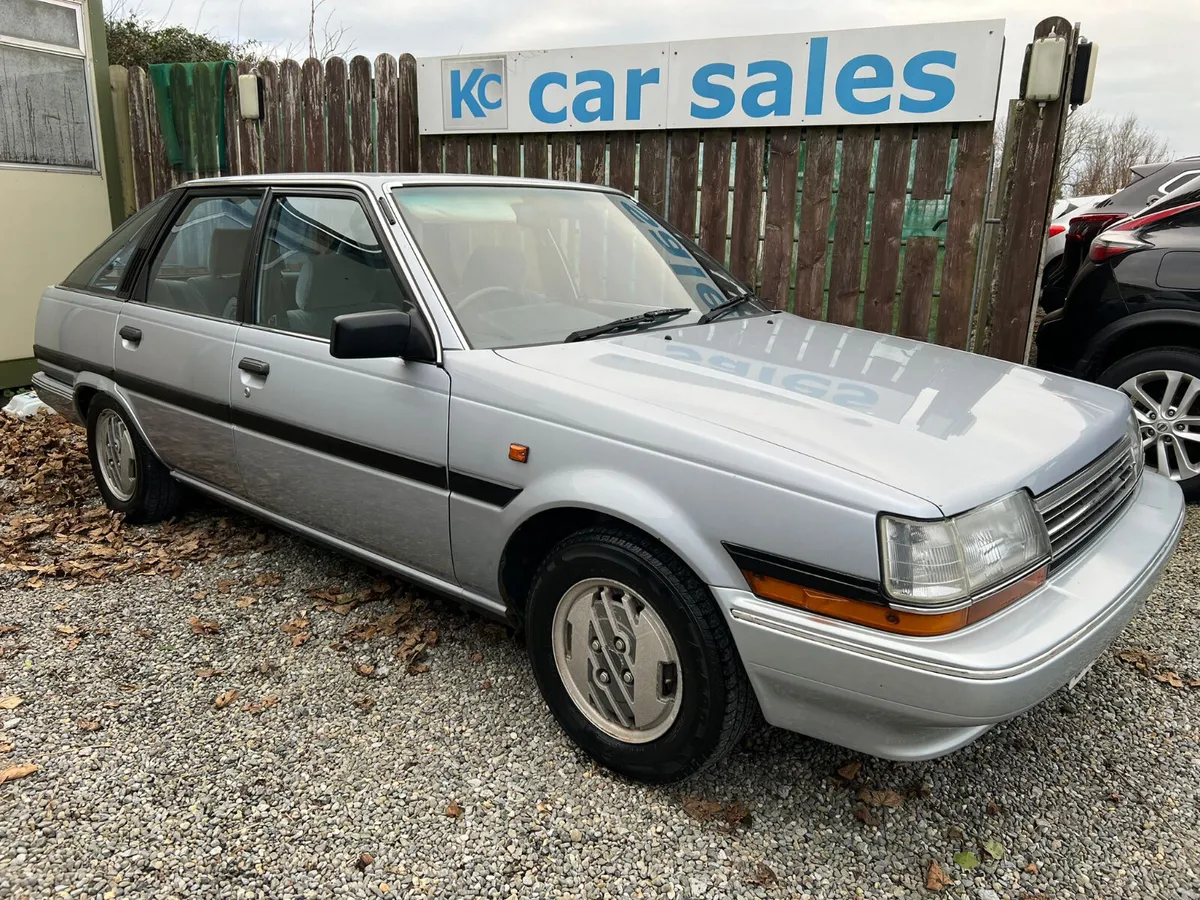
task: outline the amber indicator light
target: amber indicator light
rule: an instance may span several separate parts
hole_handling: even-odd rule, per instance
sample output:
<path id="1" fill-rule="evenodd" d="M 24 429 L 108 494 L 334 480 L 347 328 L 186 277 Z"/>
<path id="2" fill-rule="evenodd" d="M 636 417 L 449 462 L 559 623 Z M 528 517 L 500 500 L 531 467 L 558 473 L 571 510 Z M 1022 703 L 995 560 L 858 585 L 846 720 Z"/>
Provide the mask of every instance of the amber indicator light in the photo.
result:
<path id="1" fill-rule="evenodd" d="M 951 633 L 992 615 L 1045 583 L 1048 568 L 1042 567 L 1004 589 L 963 609 L 946 613 L 922 614 L 892 609 L 885 605 L 846 598 L 810 589 L 768 576 L 748 571 L 743 572 L 752 590 L 757 596 L 815 613 L 890 632 L 914 636 L 932 636 Z"/>
<path id="2" fill-rule="evenodd" d="M 521 463 L 527 463 L 529 452 L 529 446 L 514 443 L 510 443 L 508 455 L 509 459 Z"/>

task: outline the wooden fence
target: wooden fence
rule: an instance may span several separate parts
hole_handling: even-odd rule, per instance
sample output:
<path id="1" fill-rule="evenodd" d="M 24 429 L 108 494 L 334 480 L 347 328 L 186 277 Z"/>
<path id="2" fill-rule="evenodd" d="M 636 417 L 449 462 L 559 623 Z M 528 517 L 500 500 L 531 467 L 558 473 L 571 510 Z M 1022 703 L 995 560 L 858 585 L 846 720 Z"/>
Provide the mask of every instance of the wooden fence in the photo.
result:
<path id="1" fill-rule="evenodd" d="M 257 121 L 240 118 L 234 72 L 218 85 L 213 78 L 195 80 L 194 123 L 202 129 L 204 111 L 219 108 L 217 93 L 224 97 L 227 172 L 170 166 L 149 78 L 143 70 L 112 68 L 127 208 L 131 212 L 185 179 L 223 174 L 323 171 L 453 172 L 525 176 L 608 184 L 632 194 L 673 223 L 779 307 L 803 315 L 966 348 L 971 327 L 979 247 L 992 146 L 992 123 L 640 132 L 419 136 L 414 57 L 382 54 L 372 62 L 365 57 L 259 63 L 264 115 Z"/>

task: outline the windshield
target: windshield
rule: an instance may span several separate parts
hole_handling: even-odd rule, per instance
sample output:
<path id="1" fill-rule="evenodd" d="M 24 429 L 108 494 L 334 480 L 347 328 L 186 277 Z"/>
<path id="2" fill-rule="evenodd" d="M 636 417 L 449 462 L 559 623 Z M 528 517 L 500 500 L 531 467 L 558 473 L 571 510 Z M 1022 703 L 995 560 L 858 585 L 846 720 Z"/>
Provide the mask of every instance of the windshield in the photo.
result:
<path id="1" fill-rule="evenodd" d="M 399 210 L 472 347 L 499 348 L 562 341 L 574 333 L 655 310 L 686 309 L 672 325 L 695 323 L 706 310 L 749 289 L 722 270 L 711 258 L 627 197 L 604 192 L 564 188 L 467 185 L 397 187 L 393 194 Z M 730 317 L 760 313 L 762 308 L 748 303 L 730 312 Z M 646 327 L 662 323 L 648 320 Z"/>

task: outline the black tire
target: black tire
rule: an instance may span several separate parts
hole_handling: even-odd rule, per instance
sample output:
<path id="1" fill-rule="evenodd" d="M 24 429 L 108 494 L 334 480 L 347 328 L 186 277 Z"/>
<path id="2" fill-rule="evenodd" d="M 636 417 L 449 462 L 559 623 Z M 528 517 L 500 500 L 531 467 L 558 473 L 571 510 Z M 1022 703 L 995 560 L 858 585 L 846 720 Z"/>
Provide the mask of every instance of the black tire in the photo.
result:
<path id="1" fill-rule="evenodd" d="M 556 545 L 542 562 L 534 578 L 528 599 L 526 629 L 533 671 L 545 700 L 562 728 L 588 754 L 607 767 L 630 778 L 649 783 L 668 783 L 681 780 L 723 757 L 737 744 L 752 720 L 756 706 L 753 693 L 727 625 L 709 591 L 693 572 L 667 549 L 632 530 L 616 527 L 594 527 L 572 534 Z M 552 635 L 557 605 L 571 587 L 588 578 L 608 578 L 630 587 L 649 603 L 668 629 L 679 657 L 680 708 L 672 724 L 661 736 L 644 743 L 623 742 L 599 729 L 581 712 L 565 687 L 554 658 Z"/>
<path id="2" fill-rule="evenodd" d="M 172 478 L 165 466 L 156 458 L 142 439 L 129 417 L 119 403 L 109 396 L 100 394 L 89 403 L 87 412 L 88 452 L 94 479 L 107 506 L 111 509 L 124 514 L 126 521 L 136 524 L 160 521 L 176 514 L 182 504 L 184 493 L 182 486 Z M 100 468 L 97 443 L 97 420 L 105 410 L 112 412 L 121 419 L 128 430 L 136 462 L 135 484 L 130 499 L 122 499 L 110 489 Z"/>
<path id="3" fill-rule="evenodd" d="M 1171 370 L 1185 373 L 1195 378 L 1200 378 L 1200 352 L 1186 347 L 1161 347 L 1135 352 L 1110 364 L 1097 379 L 1100 384 L 1119 389 L 1128 380 L 1142 374 L 1158 370 Z M 1188 500 L 1200 500 L 1200 475 L 1177 481 Z M 1147 464 L 1152 470 L 1157 468 L 1156 456 L 1148 453 Z M 1192 415 L 1200 415 L 1200 402 L 1193 405 Z"/>

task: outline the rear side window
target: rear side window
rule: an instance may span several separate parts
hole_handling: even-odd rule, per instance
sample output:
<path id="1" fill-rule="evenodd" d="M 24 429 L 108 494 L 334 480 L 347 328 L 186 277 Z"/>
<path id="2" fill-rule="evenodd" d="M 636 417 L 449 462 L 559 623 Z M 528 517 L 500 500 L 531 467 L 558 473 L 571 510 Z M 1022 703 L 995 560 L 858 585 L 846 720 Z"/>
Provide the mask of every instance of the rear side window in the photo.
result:
<path id="1" fill-rule="evenodd" d="M 240 279 L 249 251 L 251 236 L 261 197 L 249 195 L 205 195 L 191 198 L 177 218 L 151 264 L 146 302 L 150 305 L 192 314 L 231 320 L 236 320 Z"/>
<path id="2" fill-rule="evenodd" d="M 78 265 L 62 282 L 64 286 L 90 291 L 115 294 L 126 269 L 132 258 L 140 240 L 147 227 L 154 219 L 163 205 L 165 197 L 160 197 L 125 221 L 95 250 Z"/>

